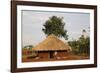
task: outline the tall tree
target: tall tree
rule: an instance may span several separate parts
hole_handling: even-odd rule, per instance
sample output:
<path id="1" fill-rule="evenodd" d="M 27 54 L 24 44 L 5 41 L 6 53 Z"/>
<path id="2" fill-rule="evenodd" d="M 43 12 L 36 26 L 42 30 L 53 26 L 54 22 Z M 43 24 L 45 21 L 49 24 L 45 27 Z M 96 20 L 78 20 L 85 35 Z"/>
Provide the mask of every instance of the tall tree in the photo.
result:
<path id="1" fill-rule="evenodd" d="M 42 29 L 44 33 L 48 36 L 48 35 L 53 34 L 58 37 L 63 37 L 67 40 L 68 39 L 67 30 L 64 29 L 65 23 L 63 21 L 63 17 L 51 16 L 53 17 L 51 17 L 45 22 L 43 26 L 45 27 Z"/>
<path id="2" fill-rule="evenodd" d="M 82 37 L 79 38 L 80 45 L 79 43 L 80 47 L 80 53 L 84 53 L 89 55 L 90 51 L 90 37 L 86 36 L 84 34 L 80 36 Z M 84 33 L 86 33 L 86 30 L 83 30 Z"/>

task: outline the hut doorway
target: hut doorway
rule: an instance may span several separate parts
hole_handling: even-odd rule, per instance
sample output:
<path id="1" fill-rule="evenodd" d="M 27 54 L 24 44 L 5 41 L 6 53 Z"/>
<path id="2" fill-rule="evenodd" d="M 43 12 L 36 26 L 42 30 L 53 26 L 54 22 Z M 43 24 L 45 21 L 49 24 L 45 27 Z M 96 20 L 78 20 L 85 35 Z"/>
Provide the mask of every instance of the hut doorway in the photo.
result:
<path id="1" fill-rule="evenodd" d="M 54 58 L 54 51 L 50 51 L 49 54 L 49 58 L 51 58 L 49 59 Z"/>

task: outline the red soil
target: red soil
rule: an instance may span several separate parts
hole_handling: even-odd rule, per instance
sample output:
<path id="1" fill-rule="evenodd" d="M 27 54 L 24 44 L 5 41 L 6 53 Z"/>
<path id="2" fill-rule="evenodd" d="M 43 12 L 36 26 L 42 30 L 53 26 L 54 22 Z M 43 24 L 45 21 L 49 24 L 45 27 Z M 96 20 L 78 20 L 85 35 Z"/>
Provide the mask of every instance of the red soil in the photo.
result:
<path id="1" fill-rule="evenodd" d="M 29 58 L 25 57 L 27 58 L 22 58 L 22 62 L 35 62 L 48 61 L 55 61 L 68 60 L 82 60 L 89 59 L 89 56 L 86 56 L 82 55 L 84 56 L 80 55 L 70 55 L 66 56 L 58 57 L 51 58 L 47 58 L 39 57 L 33 58 Z"/>

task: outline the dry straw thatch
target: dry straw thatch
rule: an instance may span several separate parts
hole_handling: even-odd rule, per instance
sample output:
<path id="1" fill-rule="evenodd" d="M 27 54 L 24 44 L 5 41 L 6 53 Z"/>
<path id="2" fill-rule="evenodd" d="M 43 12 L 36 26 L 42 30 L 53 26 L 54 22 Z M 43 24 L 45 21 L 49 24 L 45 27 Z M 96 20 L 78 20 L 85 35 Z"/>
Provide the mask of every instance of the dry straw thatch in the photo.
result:
<path id="1" fill-rule="evenodd" d="M 51 34 L 53 35 L 50 35 L 43 41 L 34 47 L 33 50 L 38 51 L 52 51 L 65 50 L 71 50 L 71 47 L 70 46 L 66 44 L 55 36 L 56 35 Z"/>

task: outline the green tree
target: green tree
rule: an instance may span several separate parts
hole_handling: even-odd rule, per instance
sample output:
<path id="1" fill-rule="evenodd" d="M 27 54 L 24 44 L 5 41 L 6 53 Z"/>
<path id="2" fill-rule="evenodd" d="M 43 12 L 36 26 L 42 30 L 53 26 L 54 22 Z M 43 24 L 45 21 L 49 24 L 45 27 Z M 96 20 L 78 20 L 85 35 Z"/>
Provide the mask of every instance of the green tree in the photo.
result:
<path id="1" fill-rule="evenodd" d="M 30 50 L 35 46 L 31 45 L 26 45 L 28 46 L 24 46 L 23 49 L 27 49 Z"/>
<path id="2" fill-rule="evenodd" d="M 72 41 L 70 41 L 68 42 L 71 47 L 74 54 L 78 54 L 79 52 L 79 45 L 78 41 L 74 40 Z"/>
<path id="3" fill-rule="evenodd" d="M 89 55 L 90 53 L 90 38 L 88 37 L 84 38 L 82 35 L 79 39 L 79 51 L 82 55 L 83 53 Z"/>
<path id="4" fill-rule="evenodd" d="M 48 36 L 48 35 L 53 34 L 58 37 L 63 37 L 67 40 L 68 39 L 67 30 L 64 29 L 65 23 L 63 21 L 63 17 L 51 16 L 53 17 L 51 17 L 45 22 L 43 26 L 45 27 L 42 29 L 44 33 Z"/>
<path id="5" fill-rule="evenodd" d="M 84 30 L 83 28 L 83 32 L 86 32 L 85 28 Z"/>
<path id="6" fill-rule="evenodd" d="M 68 42 L 70 46 L 71 46 L 74 53 L 77 54 L 82 54 L 89 55 L 90 53 L 90 37 L 88 36 L 86 37 L 83 33 L 80 38 L 79 36 L 79 38 L 76 42 L 76 40 L 70 41 Z M 81 32 L 86 33 L 86 30 L 85 29 Z"/>

